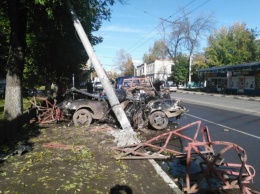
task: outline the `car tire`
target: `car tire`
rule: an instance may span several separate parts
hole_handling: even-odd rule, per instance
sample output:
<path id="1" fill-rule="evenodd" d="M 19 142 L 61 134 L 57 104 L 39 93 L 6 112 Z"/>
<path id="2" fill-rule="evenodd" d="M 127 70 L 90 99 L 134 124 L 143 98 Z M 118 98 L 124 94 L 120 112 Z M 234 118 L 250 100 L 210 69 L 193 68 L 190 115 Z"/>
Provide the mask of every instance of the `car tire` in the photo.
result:
<path id="1" fill-rule="evenodd" d="M 160 111 L 156 111 L 152 113 L 149 117 L 149 123 L 153 128 L 157 130 L 161 130 L 165 129 L 168 125 L 168 118 L 164 112 Z"/>
<path id="2" fill-rule="evenodd" d="M 74 126 L 81 126 L 85 125 L 88 126 L 91 124 L 92 120 L 92 116 L 89 110 L 85 109 L 81 109 L 77 111 L 73 114 L 73 120 Z"/>

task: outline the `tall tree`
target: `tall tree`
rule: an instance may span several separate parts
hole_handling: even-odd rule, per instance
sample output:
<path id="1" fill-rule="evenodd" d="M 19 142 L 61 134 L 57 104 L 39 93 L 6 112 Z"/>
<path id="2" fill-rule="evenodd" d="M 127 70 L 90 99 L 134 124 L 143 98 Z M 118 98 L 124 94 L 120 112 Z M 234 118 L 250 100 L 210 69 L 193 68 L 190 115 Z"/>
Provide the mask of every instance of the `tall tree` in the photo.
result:
<path id="1" fill-rule="evenodd" d="M 246 29 L 246 24 L 242 23 L 236 23 L 228 28 L 223 26 L 221 29 L 217 30 L 209 37 L 208 42 L 208 46 L 205 50 L 206 57 L 206 61 L 209 67 L 229 65 L 256 61 L 260 60 L 259 48 L 255 40 L 257 35 L 257 31 L 253 30 Z"/>
<path id="2" fill-rule="evenodd" d="M 213 14 L 206 15 L 202 14 L 198 15 L 193 21 L 192 19 L 187 17 L 187 14 L 185 14 L 186 18 L 184 21 L 185 21 L 185 40 L 185 48 L 187 49 L 189 57 L 189 61 L 190 60 L 192 55 L 194 54 L 195 50 L 199 48 L 200 46 L 200 41 L 203 37 L 207 37 L 205 36 L 212 31 L 214 23 L 213 18 Z"/>
<path id="3" fill-rule="evenodd" d="M 121 72 L 121 75 L 125 76 L 130 75 L 134 75 L 134 68 L 135 68 L 133 63 L 131 55 L 128 53 L 123 49 L 122 49 L 117 52 L 117 60 L 116 58 L 115 62 L 119 68 Z"/>
<path id="4" fill-rule="evenodd" d="M 165 40 L 166 44 L 168 48 L 168 52 L 175 64 L 175 67 L 178 63 L 178 57 L 181 53 L 181 56 L 185 55 L 189 56 L 187 59 L 190 64 L 191 57 L 194 53 L 200 46 L 200 40 L 208 33 L 213 29 L 214 20 L 212 19 L 214 18 L 212 14 L 204 15 L 206 14 L 201 14 L 193 18 L 189 17 L 189 14 L 185 13 L 185 11 L 182 11 L 182 16 L 176 20 L 172 22 L 168 21 L 167 20 L 163 22 L 162 35 Z M 188 74 L 182 76 L 189 76 L 190 72 Z M 170 26 L 170 30 L 166 29 Z M 173 69 L 174 72 L 174 66 Z"/>
<path id="5" fill-rule="evenodd" d="M 5 100 L 4 115 L 4 119 L 11 120 L 22 114 L 22 79 L 24 64 L 25 53 L 26 41 L 25 36 L 26 38 L 26 34 L 27 16 L 28 10 L 25 4 L 18 0 L 8 0 L 7 3 L 8 9 L 8 13 L 10 24 L 10 37 L 9 42 L 10 44 L 9 55 L 7 63 L 6 87 L 5 99 L 9 100 Z"/>
<path id="6" fill-rule="evenodd" d="M 168 49 L 165 42 L 162 40 L 156 40 L 154 43 L 153 47 L 149 48 L 149 53 L 147 54 L 145 53 L 143 57 L 143 61 L 146 63 L 148 63 L 157 59 L 163 59 L 168 58 Z"/>

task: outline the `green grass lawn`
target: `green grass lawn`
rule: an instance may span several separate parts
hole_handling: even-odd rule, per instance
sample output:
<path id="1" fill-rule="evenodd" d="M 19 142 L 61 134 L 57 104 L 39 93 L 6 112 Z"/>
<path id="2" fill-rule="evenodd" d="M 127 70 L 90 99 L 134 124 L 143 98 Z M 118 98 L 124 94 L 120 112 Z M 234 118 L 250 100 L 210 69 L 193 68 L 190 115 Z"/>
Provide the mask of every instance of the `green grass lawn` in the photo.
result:
<path id="1" fill-rule="evenodd" d="M 4 106 L 5 100 L 4 99 L 0 99 L 0 120 L 4 119 L 3 118 Z M 23 108 L 24 110 L 28 109 L 31 105 L 31 104 L 28 98 L 23 98 Z"/>

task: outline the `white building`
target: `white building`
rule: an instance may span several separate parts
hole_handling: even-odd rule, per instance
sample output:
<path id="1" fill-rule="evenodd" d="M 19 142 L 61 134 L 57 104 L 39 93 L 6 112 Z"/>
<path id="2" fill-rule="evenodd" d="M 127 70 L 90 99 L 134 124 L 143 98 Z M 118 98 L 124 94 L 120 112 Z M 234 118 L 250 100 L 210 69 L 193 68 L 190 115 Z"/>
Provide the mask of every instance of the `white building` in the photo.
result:
<path id="1" fill-rule="evenodd" d="M 167 80 L 167 79 L 169 76 L 170 78 L 172 65 L 174 65 L 173 60 L 159 59 L 156 60 L 152 62 L 142 64 L 136 67 L 136 75 L 139 76 L 144 76 L 149 77 L 152 82 L 156 80 Z"/>

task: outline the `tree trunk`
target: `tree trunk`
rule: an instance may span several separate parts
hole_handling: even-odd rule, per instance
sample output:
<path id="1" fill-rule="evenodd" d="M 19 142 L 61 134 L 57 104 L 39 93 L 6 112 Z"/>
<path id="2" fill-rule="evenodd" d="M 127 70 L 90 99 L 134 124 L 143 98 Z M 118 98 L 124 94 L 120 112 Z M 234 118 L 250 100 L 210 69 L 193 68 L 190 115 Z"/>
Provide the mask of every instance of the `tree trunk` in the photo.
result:
<path id="1" fill-rule="evenodd" d="M 5 100 L 4 115 L 4 119 L 10 121 L 16 118 L 22 114 L 22 78 L 24 66 L 24 55 L 26 43 L 25 42 L 26 27 L 27 15 L 27 11 L 22 3 L 18 0 L 8 0 L 8 11 L 10 23 L 11 30 L 10 37 L 10 42 L 9 57 L 7 63 L 6 87 Z"/>

